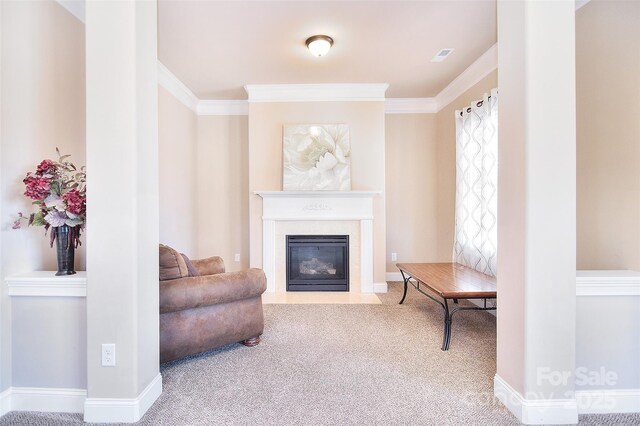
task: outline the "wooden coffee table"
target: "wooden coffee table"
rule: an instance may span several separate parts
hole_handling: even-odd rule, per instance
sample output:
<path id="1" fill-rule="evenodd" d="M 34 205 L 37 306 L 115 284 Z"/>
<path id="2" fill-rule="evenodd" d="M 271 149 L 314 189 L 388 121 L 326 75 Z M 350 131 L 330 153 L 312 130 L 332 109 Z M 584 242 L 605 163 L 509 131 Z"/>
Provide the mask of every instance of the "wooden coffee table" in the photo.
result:
<path id="1" fill-rule="evenodd" d="M 404 303 L 409 282 L 421 293 L 442 306 L 444 310 L 444 330 L 442 350 L 448 351 L 451 337 L 451 326 L 453 315 L 457 312 L 463 310 L 479 310 L 484 311 L 495 310 L 496 306 L 487 306 L 487 300 L 497 299 L 496 278 L 481 273 L 457 263 L 396 263 L 402 275 L 404 283 L 404 292 L 400 304 Z M 484 301 L 483 306 L 462 306 L 450 309 L 449 300 L 457 304 L 459 299 L 480 299 Z"/>

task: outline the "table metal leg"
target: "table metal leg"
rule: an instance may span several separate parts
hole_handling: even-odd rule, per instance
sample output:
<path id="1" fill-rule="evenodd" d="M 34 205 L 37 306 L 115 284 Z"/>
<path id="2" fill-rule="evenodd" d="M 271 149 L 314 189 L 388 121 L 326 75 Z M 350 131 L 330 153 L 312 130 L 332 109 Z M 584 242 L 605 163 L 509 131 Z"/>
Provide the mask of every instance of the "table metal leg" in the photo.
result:
<path id="1" fill-rule="evenodd" d="M 451 330 L 452 316 L 450 313 L 447 300 L 443 299 L 444 303 L 443 308 L 444 306 L 444 326 L 443 341 L 442 350 L 447 351 L 449 347 L 451 335 Z"/>
<path id="2" fill-rule="evenodd" d="M 403 278 L 404 283 L 404 287 L 402 299 L 400 300 L 399 304 L 401 304 L 403 303 L 405 299 L 407 294 L 408 282 L 410 278 L 409 276 L 405 276 L 404 271 L 401 271 L 401 274 Z"/>

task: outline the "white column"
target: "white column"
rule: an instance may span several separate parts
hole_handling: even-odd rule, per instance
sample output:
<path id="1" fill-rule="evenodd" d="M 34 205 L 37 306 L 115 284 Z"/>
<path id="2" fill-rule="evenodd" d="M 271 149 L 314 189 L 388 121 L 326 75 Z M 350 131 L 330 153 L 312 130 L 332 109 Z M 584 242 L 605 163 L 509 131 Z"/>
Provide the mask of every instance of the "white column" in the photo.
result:
<path id="1" fill-rule="evenodd" d="M 267 292 L 276 292 L 276 288 L 275 273 L 276 269 L 275 254 L 275 220 L 263 220 L 263 265 L 262 267 L 265 273 L 267 281 Z"/>
<path id="2" fill-rule="evenodd" d="M 361 256 L 361 293 L 374 293 L 373 254 L 373 220 L 367 219 L 360 220 Z"/>
<path id="3" fill-rule="evenodd" d="M 523 423 L 577 423 L 577 409 L 574 395 L 575 345 L 576 225 L 575 200 L 576 196 L 575 71 L 575 6 L 572 0 L 550 1 L 520 1 L 498 0 L 498 41 L 500 106 L 499 139 L 499 187 L 497 361 L 495 393 Z"/>
<path id="4" fill-rule="evenodd" d="M 87 145 L 88 196 L 87 265 L 87 306 L 88 346 L 87 350 L 88 396 L 85 406 L 85 420 L 92 422 L 133 422 L 139 420 L 161 392 L 161 379 L 159 374 L 158 247 L 157 49 L 157 5 L 155 1 L 122 0 L 118 1 L 86 1 Z M 101 367 L 101 346 L 104 342 L 116 344 L 116 367 Z"/>

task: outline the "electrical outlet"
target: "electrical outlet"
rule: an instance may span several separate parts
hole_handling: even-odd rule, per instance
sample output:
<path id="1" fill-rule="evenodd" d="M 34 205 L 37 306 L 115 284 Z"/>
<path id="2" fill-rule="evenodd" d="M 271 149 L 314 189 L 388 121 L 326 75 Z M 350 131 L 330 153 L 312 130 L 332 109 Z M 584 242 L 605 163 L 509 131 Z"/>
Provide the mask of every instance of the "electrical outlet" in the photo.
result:
<path id="1" fill-rule="evenodd" d="M 240 254 L 238 253 L 236 253 L 234 257 L 234 261 L 236 262 L 240 262 Z"/>
<path id="2" fill-rule="evenodd" d="M 115 344 L 102 344 L 102 366 L 116 366 L 116 361 Z"/>
<path id="3" fill-rule="evenodd" d="M 397 261 L 397 253 L 391 253 L 391 260 L 393 261 Z"/>

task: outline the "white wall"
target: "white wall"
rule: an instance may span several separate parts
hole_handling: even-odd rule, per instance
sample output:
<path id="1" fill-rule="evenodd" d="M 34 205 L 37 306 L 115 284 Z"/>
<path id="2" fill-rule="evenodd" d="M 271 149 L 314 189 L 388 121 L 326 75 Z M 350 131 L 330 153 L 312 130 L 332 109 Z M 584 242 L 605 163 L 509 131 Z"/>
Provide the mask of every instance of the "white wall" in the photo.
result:
<path id="1" fill-rule="evenodd" d="M 616 374 L 617 378 L 612 384 L 596 384 L 580 383 L 576 386 L 576 390 L 592 389 L 635 389 L 640 396 L 640 296 L 579 296 L 577 301 L 576 358 L 576 367 L 585 367 L 591 372 L 599 372 L 602 367 Z M 636 408 L 640 412 L 640 405 Z"/>
<path id="2" fill-rule="evenodd" d="M 571 380 L 554 382 L 538 375 L 542 367 L 561 374 L 572 374 L 575 367 L 575 307 L 576 223 L 575 186 L 576 165 L 575 104 L 575 4 L 571 1 L 543 2 L 516 2 L 498 0 L 499 115 L 499 150 L 498 245 L 499 249 L 497 282 L 499 298 L 497 321 L 497 362 L 496 385 L 509 386 L 514 398 L 501 398 L 520 419 L 534 423 L 577 422 L 577 405 L 571 397 L 574 385 Z M 524 399 L 533 403 L 513 403 Z"/>
<path id="3" fill-rule="evenodd" d="M 13 370 L 12 387 L 65 388 L 70 389 L 86 389 L 86 305 L 84 297 L 12 297 L 12 333 L 13 337 L 12 350 Z"/>
<path id="4" fill-rule="evenodd" d="M 87 364 L 88 398 L 85 404 L 85 420 L 94 422 L 107 421 L 137 421 L 160 393 L 159 370 L 158 252 L 159 228 L 157 30 L 157 3 L 129 0 L 117 2 L 86 2 L 87 87 L 87 143 L 88 187 L 94 187 L 87 200 L 87 211 L 92 223 L 88 242 L 87 323 Z M 101 367 L 101 345 L 105 343 L 116 343 L 116 367 Z M 104 404 L 113 404 L 113 397 L 120 402 L 120 410 L 103 410 Z M 147 387 L 151 386 L 143 403 L 137 402 Z"/>

